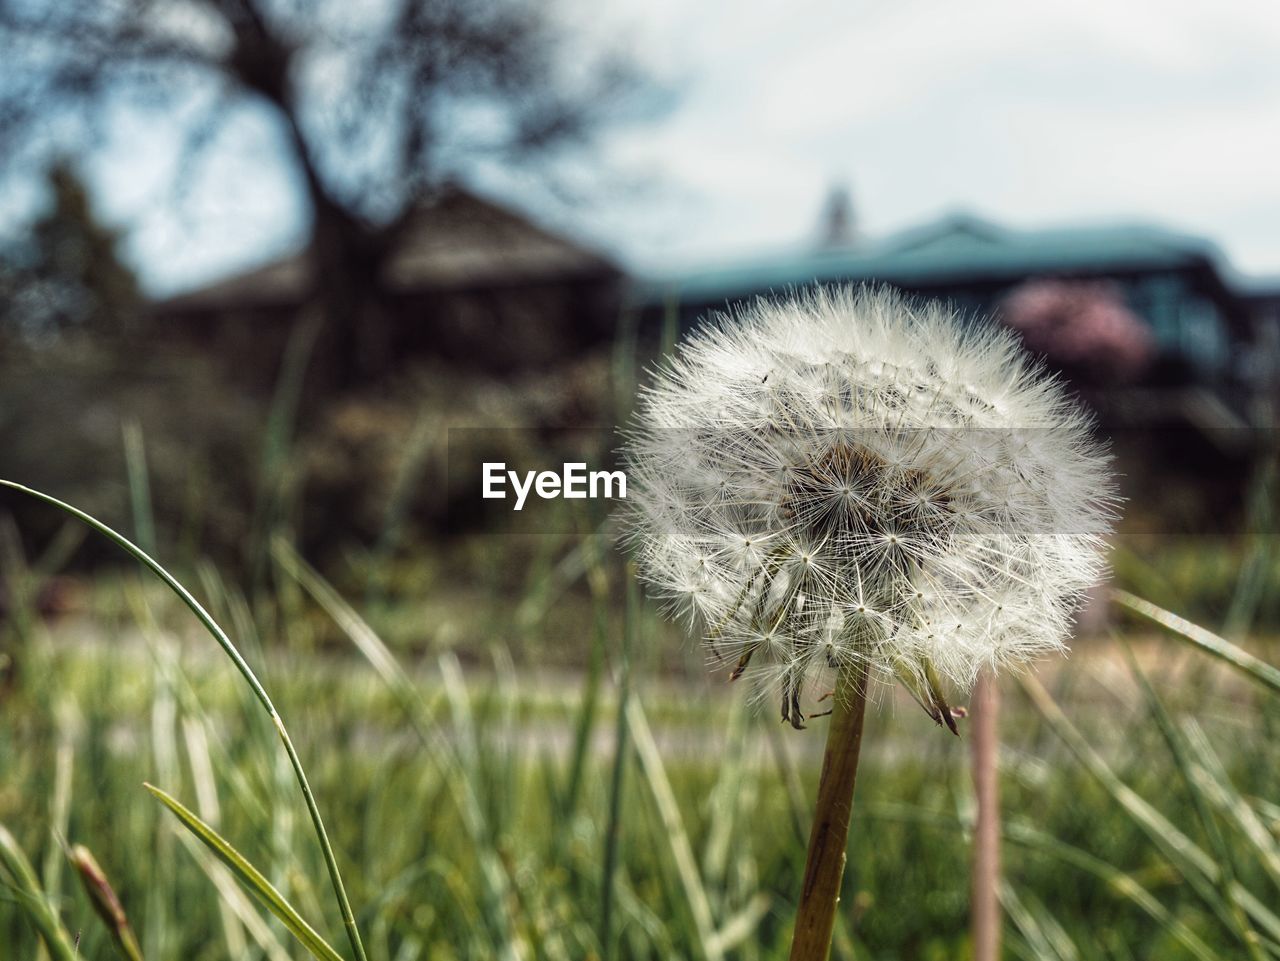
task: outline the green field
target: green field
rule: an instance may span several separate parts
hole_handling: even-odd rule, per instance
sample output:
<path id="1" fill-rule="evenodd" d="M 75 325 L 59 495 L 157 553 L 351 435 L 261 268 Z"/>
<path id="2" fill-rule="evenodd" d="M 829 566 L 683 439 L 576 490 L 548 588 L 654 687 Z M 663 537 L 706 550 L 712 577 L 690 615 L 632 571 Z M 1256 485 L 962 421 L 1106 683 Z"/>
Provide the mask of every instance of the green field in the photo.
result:
<path id="1" fill-rule="evenodd" d="M 370 959 L 785 958 L 825 722 L 800 733 L 779 725 L 773 703 L 760 704 L 661 622 L 611 554 L 568 569 L 555 563 L 523 593 L 421 598 L 419 606 L 335 590 L 277 544 L 269 584 L 249 600 L 202 566 L 188 580 L 257 671 L 292 734 L 326 823 Z M 39 957 L 33 901 L 54 910 L 84 958 L 115 958 L 113 941 L 64 855 L 65 845 L 87 845 L 114 885 L 146 958 L 304 957 L 302 948 L 142 786 L 154 783 L 214 824 L 344 956 L 350 956 L 320 850 L 287 759 L 267 713 L 191 614 L 157 582 L 127 568 L 97 576 L 73 613 L 49 622 L 18 605 L 4 623 L 3 649 L 10 661 L 0 723 L 0 817 L 31 861 L 41 895 L 16 885 L 10 861 L 0 911 L 0 957 Z M 1270 957 L 1280 955 L 1280 750 L 1280 700 L 1256 677 L 1134 619 L 1123 635 L 1080 642 L 1072 658 L 1027 681 L 1005 678 L 1002 723 L 1006 947 L 1008 957 L 1077 959 Z M 883 688 L 869 723 L 834 958 L 964 958 L 968 952 L 968 833 L 973 814 L 967 743 L 940 730 L 902 693 Z M 12 582 L 14 597 L 33 596 L 42 572 L 28 569 Z M 1265 643 L 1243 645 L 1274 661 Z"/>

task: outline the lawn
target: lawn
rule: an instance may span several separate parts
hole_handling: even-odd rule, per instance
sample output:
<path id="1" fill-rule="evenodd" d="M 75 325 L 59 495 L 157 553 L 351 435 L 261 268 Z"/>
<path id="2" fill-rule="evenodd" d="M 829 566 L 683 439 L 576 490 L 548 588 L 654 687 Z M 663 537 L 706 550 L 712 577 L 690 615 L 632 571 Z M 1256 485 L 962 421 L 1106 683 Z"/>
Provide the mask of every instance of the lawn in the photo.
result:
<path id="1" fill-rule="evenodd" d="M 204 566 L 190 582 L 254 667 L 288 727 L 322 812 L 370 958 L 786 958 L 823 733 L 820 717 L 802 732 L 778 724 L 776 707 L 701 659 L 638 595 L 620 564 L 604 557 L 548 600 L 544 587 L 486 597 L 481 622 L 458 610 L 451 630 L 411 632 L 412 606 L 345 596 L 277 545 L 270 587 L 247 599 Z M 63 849 L 85 844 L 112 882 L 146 958 L 303 957 L 290 935 L 142 785 L 154 783 L 217 827 L 342 954 L 346 944 L 319 847 L 273 724 L 232 666 L 181 604 L 145 574 L 123 569 L 100 573 L 74 613 L 49 621 L 15 608 L 4 626 L 4 650 L 14 660 L 0 710 L 0 818 L 27 854 L 44 892 L 86 959 L 117 955 Z M 1024 680 L 1003 679 L 1001 790 L 1004 809 L 1006 942 L 1010 957 L 1067 959 L 1265 957 L 1277 954 L 1280 805 L 1277 700 L 1247 675 L 1135 619 L 1121 635 L 1081 641 L 1071 659 Z M 967 744 L 934 725 L 907 697 L 884 687 L 870 716 L 834 958 L 965 958 L 968 948 L 969 829 L 974 811 Z M 2 957 L 38 956 L 26 895 L 10 886 L 0 906 Z M 400 637 L 393 650 L 378 639 L 384 627 Z M 1273 660 L 1267 643 L 1244 645 Z"/>

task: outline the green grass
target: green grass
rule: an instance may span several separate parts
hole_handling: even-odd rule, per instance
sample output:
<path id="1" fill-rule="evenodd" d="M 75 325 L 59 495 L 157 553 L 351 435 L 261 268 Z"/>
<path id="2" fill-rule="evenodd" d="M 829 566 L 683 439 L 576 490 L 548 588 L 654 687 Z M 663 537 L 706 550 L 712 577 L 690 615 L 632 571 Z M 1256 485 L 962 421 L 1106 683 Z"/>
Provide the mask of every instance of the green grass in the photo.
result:
<path id="1" fill-rule="evenodd" d="M 0 823 L 8 827 L 0 883 L 0 957 L 36 957 L 42 929 L 62 959 L 59 928 L 83 958 L 117 958 L 117 944 L 62 852 L 83 843 L 111 881 L 146 958 L 302 958 L 304 947 L 350 956 L 327 862 L 260 690 L 289 724 L 370 959 L 785 958 L 823 732 L 782 729 L 771 704 L 753 711 L 742 688 L 658 654 L 674 644 L 616 560 L 591 552 L 580 581 L 558 588 L 558 599 L 589 614 L 564 623 L 542 615 L 544 586 L 486 596 L 484 629 L 390 648 L 362 616 L 363 599 L 338 592 L 277 540 L 264 563 L 263 588 L 247 601 L 206 569 L 189 579 L 245 658 L 241 666 L 222 657 L 181 600 L 134 571 L 104 574 L 83 617 L 48 626 L 21 602 L 48 571 L 28 570 L 11 544 L 4 555 L 14 606 L 0 639 L 18 669 L 0 704 Z M 1122 642 L 1096 642 L 1026 686 L 1004 684 L 1002 783 L 1009 957 L 1077 959 L 1280 957 L 1280 829 L 1280 702 L 1266 686 L 1272 673 L 1218 638 L 1154 636 L 1146 625 L 1131 662 Z M 968 829 L 973 811 L 966 744 L 938 730 L 910 701 L 884 692 L 869 721 L 835 958 L 964 958 L 968 949 Z M 547 670 L 533 651 L 576 644 L 584 671 Z M 172 802 L 157 803 L 143 783 L 155 783 Z M 1186 625 L 1157 616 L 1174 633 Z"/>

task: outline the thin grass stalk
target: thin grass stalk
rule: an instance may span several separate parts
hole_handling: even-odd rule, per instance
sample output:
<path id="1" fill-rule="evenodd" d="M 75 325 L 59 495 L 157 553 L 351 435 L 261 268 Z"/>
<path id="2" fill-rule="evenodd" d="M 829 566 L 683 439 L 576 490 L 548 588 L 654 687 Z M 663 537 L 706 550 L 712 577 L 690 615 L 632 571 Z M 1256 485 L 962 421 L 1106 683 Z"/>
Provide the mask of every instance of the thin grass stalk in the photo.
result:
<path id="1" fill-rule="evenodd" d="M 456 656 L 448 652 L 439 657 L 440 674 L 451 710 L 456 742 L 452 755 L 453 773 L 465 793 L 472 821 L 472 842 L 480 856 L 482 869 L 487 885 L 486 916 L 499 924 L 493 930 L 493 946 L 499 958 L 527 958 L 518 918 L 518 901 L 510 883 L 510 875 L 503 863 L 498 842 L 498 832 L 483 800 L 485 796 L 480 741 L 468 691 Z"/>
<path id="2" fill-rule="evenodd" d="M 631 670 L 630 653 L 638 620 L 639 601 L 634 576 L 628 576 L 625 580 L 627 587 L 627 598 L 620 656 L 614 760 L 610 781 L 608 814 L 604 838 L 605 848 L 604 852 L 601 887 L 600 939 L 603 955 L 606 960 L 614 956 L 614 946 L 612 934 L 616 879 L 618 866 L 625 772 L 630 753 L 627 707 L 630 691 Z M 634 575 L 634 566 L 628 563 L 628 575 Z"/>
<path id="3" fill-rule="evenodd" d="M 312 311 L 303 315 L 292 328 L 285 350 L 279 378 L 275 386 L 263 438 L 263 447 L 252 524 L 250 563 L 254 588 L 260 586 L 265 575 L 270 539 L 277 533 L 288 510 L 292 479 L 288 464 L 303 386 L 314 347 L 323 324 L 322 314 Z"/>
<path id="4" fill-rule="evenodd" d="M 1004 885 L 999 892 L 1000 898 L 1010 917 L 1026 941 L 1030 951 L 1029 957 L 1037 961 L 1079 961 L 1080 956 L 1078 950 L 1070 938 L 1041 902 L 1028 895 L 1024 900 L 1012 886 Z"/>
<path id="5" fill-rule="evenodd" d="M 680 333 L 681 300 L 678 291 L 673 290 L 665 297 L 663 308 L 663 320 L 660 339 L 660 357 L 667 357 L 673 355 Z"/>
<path id="6" fill-rule="evenodd" d="M 1180 732 L 1139 665 L 1130 644 L 1122 640 L 1121 645 L 1126 655 L 1131 672 L 1139 684 L 1190 796 L 1205 834 L 1213 848 L 1221 879 L 1219 885 L 1228 892 L 1227 908 L 1253 961 L 1261 961 L 1265 958 L 1257 932 L 1239 901 L 1232 893 L 1242 890 L 1232 850 L 1212 812 L 1209 802 L 1195 776 L 1189 756 L 1190 752 Z"/>
<path id="7" fill-rule="evenodd" d="M 59 701 L 54 711 L 57 724 L 57 742 L 54 767 L 54 784 L 50 800 L 50 824 L 54 838 L 65 838 L 69 827 L 75 755 L 81 721 L 73 704 L 68 701 Z M 41 875 L 44 888 L 49 891 L 59 891 L 61 887 L 61 877 L 64 860 L 63 852 L 55 845 L 50 845 L 47 851 Z"/>
<path id="8" fill-rule="evenodd" d="M 617 333 L 614 339 L 610 374 L 615 390 L 613 405 L 617 422 L 624 422 L 631 410 L 637 381 L 637 346 L 640 311 L 639 305 L 630 296 L 625 296 L 619 312 Z"/>
<path id="9" fill-rule="evenodd" d="M 606 599 L 597 597 L 594 603 L 592 642 L 587 673 L 583 686 L 583 694 L 577 714 L 570 762 L 563 799 L 564 817 L 561 826 L 561 840 L 566 842 L 573 818 L 577 811 L 588 760 L 603 681 L 608 630 Z"/>
<path id="10" fill-rule="evenodd" d="M 722 961 L 723 953 L 715 928 L 711 906 L 676 799 L 641 703 L 632 697 L 626 704 L 626 720 L 634 742 L 637 756 L 653 797 L 670 847 L 678 878 L 684 890 L 697 933 L 702 956 L 708 961 Z"/>
<path id="11" fill-rule="evenodd" d="M 213 765 L 203 722 L 193 717 L 183 717 L 181 724 L 200 816 L 216 830 L 221 827 L 221 812 Z M 232 905 L 223 897 L 217 902 L 225 943 L 229 957 L 243 957 L 247 948 L 245 937 Z M 218 882 L 230 882 L 231 878 L 224 866 L 215 862 L 206 868 L 206 873 L 224 875 Z M 231 885 L 227 883 L 217 883 L 216 887 L 221 894 Z"/>
<path id="12" fill-rule="evenodd" d="M 1069 749 L 1182 875 L 1188 884 L 1228 930 L 1245 940 L 1249 929 L 1240 927 L 1227 899 L 1234 899 L 1252 919 L 1263 925 L 1269 924 L 1274 915 L 1237 883 L 1224 882 L 1221 869 L 1216 861 L 1171 821 L 1120 779 L 1070 722 L 1033 674 L 1018 678 L 1032 704 Z M 1280 930 L 1280 918 L 1276 918 L 1276 927 Z"/>
<path id="13" fill-rule="evenodd" d="M 1202 728 L 1193 718 L 1186 718 L 1182 720 L 1183 738 L 1189 753 L 1195 757 L 1190 772 L 1195 782 L 1210 804 L 1232 822 L 1251 846 L 1253 855 L 1275 885 L 1280 889 L 1280 844 L 1271 829 L 1249 802 L 1234 786 L 1221 760 L 1212 749 Z"/>
<path id="14" fill-rule="evenodd" d="M 619 911 L 627 916 L 631 923 L 628 927 L 634 956 L 648 956 L 661 958 L 674 958 L 683 956 L 672 939 L 673 928 L 646 903 L 641 899 L 628 879 L 627 872 L 623 870 L 618 873 L 616 897 Z M 647 945 L 641 940 L 640 933 L 649 939 Z"/>
<path id="15" fill-rule="evenodd" d="M 54 961 L 77 961 L 77 951 L 55 908 L 51 898 L 41 887 L 29 860 L 15 838 L 4 826 L 0 824 L 0 887 L 12 887 L 12 898 L 19 903 L 35 926 Z"/>
<path id="16" fill-rule="evenodd" d="M 264 876 L 259 870 L 214 829 L 169 794 L 144 781 L 145 788 L 180 821 L 190 834 L 195 837 L 250 890 L 271 913 L 285 924 L 289 932 L 319 961 L 342 961 L 341 957 Z"/>
<path id="17" fill-rule="evenodd" d="M 563 594 L 581 579 L 585 578 L 594 594 L 600 585 L 607 584 L 607 576 L 601 563 L 601 552 L 610 537 L 608 522 L 604 522 L 582 536 L 580 542 L 549 569 L 529 578 L 530 587 L 516 608 L 515 621 L 521 630 L 533 630 Z"/>
<path id="18" fill-rule="evenodd" d="M 727 889 L 729 857 L 738 839 L 738 817 L 744 795 L 747 772 L 746 743 L 746 726 L 747 708 L 741 687 L 731 705 L 717 779 L 708 796 L 709 808 L 719 813 L 710 824 L 703 852 L 702 862 L 704 879 L 714 884 L 723 897 L 727 897 Z M 723 909 L 727 905 L 721 904 L 717 906 Z"/>
<path id="19" fill-rule="evenodd" d="M 177 657 L 172 638 L 165 634 L 157 623 L 140 582 L 128 581 L 123 586 L 125 597 L 134 618 L 140 625 L 152 657 L 152 694 L 150 720 L 152 764 L 157 778 L 175 786 L 181 779 L 181 768 L 175 735 L 178 703 L 173 680 L 177 672 Z M 147 957 L 160 958 L 172 955 L 174 874 L 173 835 L 158 825 L 152 840 L 152 869 L 149 875 L 142 929 L 144 952 Z"/>
<path id="20" fill-rule="evenodd" d="M 1226 662 L 1270 689 L 1274 693 L 1280 693 L 1280 669 L 1260 659 L 1233 643 L 1163 608 L 1123 590 L 1115 589 L 1111 594 L 1116 602 Z"/>
<path id="21" fill-rule="evenodd" d="M 66 568 L 87 536 L 87 531 L 73 519 L 66 519 L 39 556 L 34 559 L 30 566 L 30 574 L 42 582 Z"/>
<path id="22" fill-rule="evenodd" d="M 867 701 L 869 674 L 864 664 L 841 667 L 837 675 L 834 701 L 822 767 L 801 895 L 790 954 L 791 961 L 825 961 L 829 956 L 847 853 L 848 836 Z"/>
<path id="23" fill-rule="evenodd" d="M 1223 622 L 1222 631 L 1225 637 L 1240 639 L 1247 635 L 1255 619 L 1260 603 L 1267 593 L 1269 575 L 1275 552 L 1275 539 L 1272 535 L 1277 484 L 1277 470 L 1280 465 L 1280 454 L 1274 447 L 1259 460 L 1249 486 L 1246 519 L 1248 540 L 1235 591 Z"/>
<path id="24" fill-rule="evenodd" d="M 103 870 L 87 847 L 77 844 L 70 849 L 67 856 L 75 868 L 93 908 L 105 925 L 119 954 L 128 961 L 143 961 L 142 951 L 119 898 Z"/>
<path id="25" fill-rule="evenodd" d="M 499 749 L 495 750 L 490 737 L 484 741 L 485 755 L 500 775 L 496 780 L 499 785 L 497 809 L 500 815 L 496 826 L 496 836 L 501 836 L 514 821 L 523 793 L 520 781 L 520 760 L 523 750 L 519 742 L 518 718 L 520 699 L 520 692 L 516 667 L 507 647 L 499 642 L 493 645 L 492 650 L 495 682 L 488 691 L 495 717 L 483 726 L 485 731 L 497 731 Z"/>
<path id="26" fill-rule="evenodd" d="M 1221 961 L 1221 957 L 1132 875 L 1082 849 L 1061 841 L 1025 822 L 1011 821 L 1002 824 L 1002 840 L 1054 858 L 1091 876 L 1101 884 L 1101 890 L 1130 902 L 1163 928 L 1199 961 Z M 871 819 L 930 826 L 949 831 L 969 827 L 963 820 L 928 809 L 897 803 L 880 802 L 868 806 L 867 813 Z"/>
<path id="27" fill-rule="evenodd" d="M 1002 826 L 1004 838 L 1011 843 L 1053 857 L 1094 877 L 1102 884 L 1102 890 L 1129 901 L 1164 929 L 1193 956 L 1203 961 L 1217 961 L 1220 957 L 1183 921 L 1166 907 L 1132 875 L 1077 847 L 1064 843 L 1026 823 L 1014 823 Z"/>
<path id="28" fill-rule="evenodd" d="M 586 581 L 592 596 L 593 617 L 592 640 L 587 673 L 575 727 L 572 753 L 563 801 L 562 829 L 557 844 L 561 852 L 568 839 L 570 826 L 577 811 L 595 724 L 603 681 L 609 630 L 609 580 L 600 556 L 599 539 L 593 534 L 584 539 L 583 549 L 589 541 L 592 545 L 586 570 Z"/>
<path id="29" fill-rule="evenodd" d="M 204 873 L 219 894 L 221 903 L 225 903 L 254 941 L 268 961 L 292 961 L 292 957 L 287 951 L 229 870 L 190 832 L 178 834 L 179 841 Z M 230 958 L 244 957 L 246 953 L 236 954 L 229 949 L 226 956 Z"/>
<path id="30" fill-rule="evenodd" d="M 122 427 L 122 431 L 129 493 L 135 536 L 140 547 L 150 553 L 156 551 L 155 525 L 143 433 L 137 421 L 129 420 Z"/>
<path id="31" fill-rule="evenodd" d="M 153 691 L 150 714 L 151 744 L 155 776 L 168 785 L 181 784 L 181 767 L 176 738 L 177 702 L 168 679 L 172 676 L 177 655 L 172 638 L 162 635 L 150 617 L 141 590 L 132 591 L 137 606 L 147 612 L 146 630 L 154 635 L 155 664 L 153 670 Z M 174 835 L 158 822 L 152 841 L 153 867 L 148 890 L 143 939 L 146 955 L 152 958 L 165 958 L 173 955 L 174 920 L 182 909 L 174 903 Z"/>
<path id="32" fill-rule="evenodd" d="M 404 447 L 404 455 L 397 466 L 383 515 L 382 527 L 371 551 L 365 586 L 365 608 L 371 610 L 384 600 L 387 588 L 386 567 L 403 540 L 413 498 L 421 486 L 429 463 L 436 429 L 425 404 L 418 414 Z"/>
<path id="33" fill-rule="evenodd" d="M 1000 817 L 998 787 L 998 726 L 999 692 L 994 677 L 984 672 L 977 682 L 972 701 L 972 769 L 976 801 L 976 815 L 971 886 L 971 917 L 974 961 L 996 961 L 1000 956 L 1001 929 L 1000 880 Z"/>
<path id="34" fill-rule="evenodd" d="M 770 724 L 766 726 L 770 748 L 785 791 L 790 825 L 798 845 L 806 845 L 808 833 L 806 827 L 807 811 L 807 802 L 797 765 L 789 750 L 780 726 Z"/>
<path id="35" fill-rule="evenodd" d="M 450 654 L 440 656 L 439 663 L 445 694 L 454 710 L 456 730 L 464 737 L 447 737 L 434 718 L 435 704 L 426 702 L 400 662 L 382 640 L 319 574 L 302 560 L 285 539 L 273 540 L 273 554 L 281 569 L 311 595 L 355 645 L 397 699 L 410 724 L 428 750 L 427 757 L 437 767 L 479 857 L 486 886 L 486 917 L 506 918 L 509 900 L 506 876 L 491 845 L 492 832 L 468 753 L 474 745 L 466 739 L 470 726 L 465 687 L 455 658 Z"/>
<path id="36" fill-rule="evenodd" d="M 226 779 L 240 807 L 250 813 L 252 818 L 259 821 L 266 817 L 268 811 L 260 799 L 257 786 L 251 783 L 241 765 L 236 763 L 210 717 L 201 704 L 200 699 L 177 659 L 172 657 L 162 641 L 168 643 L 136 590 L 129 594 L 135 601 L 135 615 L 144 626 L 143 636 L 156 669 L 175 698 L 185 719 L 198 719 L 203 728 L 206 742 L 212 742 L 217 750 L 220 771 Z"/>
<path id="37" fill-rule="evenodd" d="M 737 948 L 757 947 L 751 940 L 761 922 L 768 914 L 772 905 L 772 898 L 761 892 L 757 892 L 739 912 L 727 919 L 711 939 L 711 945 L 716 953 L 722 955 Z"/>
<path id="38" fill-rule="evenodd" d="M 59 509 L 83 522 L 110 540 L 141 563 L 168 586 L 192 612 L 220 646 L 249 686 L 268 714 L 285 749 L 306 803 L 339 906 L 347 936 L 357 961 L 368 961 L 360 938 L 353 913 L 329 838 L 303 766 L 287 730 L 266 690 L 229 637 L 187 589 L 161 565 L 135 544 L 112 528 L 88 514 L 52 496 L 9 480 L 0 479 L 0 486 L 20 492 Z"/>
<path id="39" fill-rule="evenodd" d="M 287 767 L 276 753 L 270 765 L 269 789 L 266 793 L 269 806 L 270 859 L 266 866 L 268 877 L 287 896 L 293 897 L 297 901 L 302 901 L 304 896 L 301 884 L 295 884 L 291 868 L 294 833 L 294 807 L 289 802 L 290 775 Z M 314 916 L 321 916 L 313 904 L 302 904 Z M 300 876 L 299 881 L 306 879 Z"/>

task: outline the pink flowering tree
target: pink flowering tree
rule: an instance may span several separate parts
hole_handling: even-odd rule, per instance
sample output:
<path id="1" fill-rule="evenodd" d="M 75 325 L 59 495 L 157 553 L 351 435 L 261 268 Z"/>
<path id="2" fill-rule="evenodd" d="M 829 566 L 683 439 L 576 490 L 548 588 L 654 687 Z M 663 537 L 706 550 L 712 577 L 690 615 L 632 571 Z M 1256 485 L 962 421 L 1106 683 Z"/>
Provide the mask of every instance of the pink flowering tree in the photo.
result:
<path id="1" fill-rule="evenodd" d="M 1105 384 L 1132 381 L 1145 371 L 1155 357 L 1156 345 L 1149 324 L 1126 306 L 1118 286 L 1107 282 L 1032 279 L 1019 286 L 1003 299 L 998 308 L 1000 318 L 1020 334 L 1028 349 L 1043 356 L 1073 379 L 1086 384 Z"/>

